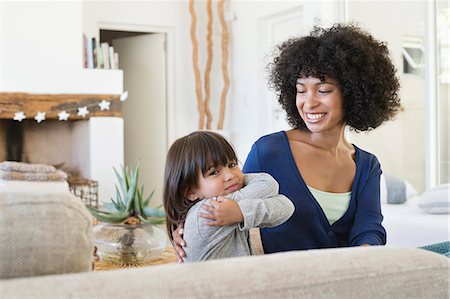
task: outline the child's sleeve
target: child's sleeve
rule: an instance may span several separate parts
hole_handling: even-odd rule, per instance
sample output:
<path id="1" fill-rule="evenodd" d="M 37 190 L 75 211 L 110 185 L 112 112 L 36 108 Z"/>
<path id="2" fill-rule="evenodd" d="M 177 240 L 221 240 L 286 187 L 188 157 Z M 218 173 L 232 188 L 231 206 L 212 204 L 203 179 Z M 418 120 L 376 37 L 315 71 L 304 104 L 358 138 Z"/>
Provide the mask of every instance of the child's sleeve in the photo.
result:
<path id="1" fill-rule="evenodd" d="M 268 174 L 264 173 L 250 174 L 245 175 L 246 186 L 229 196 L 226 196 L 236 201 L 240 208 L 244 218 L 244 222 L 239 225 L 240 230 L 247 230 L 254 227 L 272 227 L 280 225 L 289 219 L 292 215 L 295 209 L 293 203 L 285 196 L 278 193 L 278 184 L 274 178 Z"/>
<path id="2" fill-rule="evenodd" d="M 244 177 L 245 180 L 244 187 L 237 191 L 231 194 L 226 196 L 236 201 L 236 200 L 244 198 L 265 198 L 274 196 L 278 195 L 279 185 L 277 181 L 270 175 L 266 173 L 253 173 L 249 174 L 245 174 Z"/>
<path id="3" fill-rule="evenodd" d="M 245 199 L 237 202 L 242 212 L 244 220 L 245 221 L 238 226 L 242 231 L 256 227 L 264 228 L 262 227 L 274 227 L 280 225 L 289 219 L 292 215 L 295 209 L 293 203 L 285 196 L 280 194 L 275 196 L 262 199 Z"/>

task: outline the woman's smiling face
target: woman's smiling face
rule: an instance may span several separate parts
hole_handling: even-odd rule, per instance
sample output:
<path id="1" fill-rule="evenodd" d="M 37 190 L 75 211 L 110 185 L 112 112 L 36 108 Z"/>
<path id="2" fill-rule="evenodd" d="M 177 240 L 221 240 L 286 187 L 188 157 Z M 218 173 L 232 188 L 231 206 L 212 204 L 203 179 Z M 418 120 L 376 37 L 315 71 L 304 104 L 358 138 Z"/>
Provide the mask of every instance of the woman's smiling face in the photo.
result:
<path id="1" fill-rule="evenodd" d="M 296 88 L 297 92 L 296 97 L 296 106 L 301 117 L 309 130 L 314 133 L 322 132 L 339 127 L 345 126 L 344 121 L 343 100 L 341 90 L 338 83 L 334 80 L 327 77 L 323 80 L 313 77 L 302 77 L 297 80 Z"/>

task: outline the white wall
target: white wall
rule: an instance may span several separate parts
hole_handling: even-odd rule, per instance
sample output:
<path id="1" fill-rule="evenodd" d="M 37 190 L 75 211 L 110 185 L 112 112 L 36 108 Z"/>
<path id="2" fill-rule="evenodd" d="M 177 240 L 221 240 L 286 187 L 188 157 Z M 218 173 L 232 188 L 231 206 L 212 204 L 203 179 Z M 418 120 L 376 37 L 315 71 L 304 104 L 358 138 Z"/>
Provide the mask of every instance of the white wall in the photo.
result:
<path id="1" fill-rule="evenodd" d="M 380 161 L 383 171 L 407 180 L 420 192 L 424 190 L 425 156 L 425 114 L 424 110 L 426 101 L 425 94 L 425 78 L 412 75 L 403 74 L 402 37 L 407 36 L 424 37 L 426 1 L 386 1 L 381 5 L 379 1 L 348 1 L 348 20 L 359 24 L 374 35 L 377 39 L 386 41 L 399 76 L 401 85 L 400 93 L 401 101 L 404 110 L 398 114 L 396 120 L 388 122 L 368 133 L 351 134 L 350 138 L 352 142 L 376 155 Z M 380 16 L 384 17 L 380 23 Z"/>
<path id="2" fill-rule="evenodd" d="M 81 25 L 82 6 L 81 2 L 61 2 L 53 1 L 49 2 L 33 1 L 1 1 L 1 8 L 0 85 L 0 91 L 46 93 L 106 93 L 117 94 L 122 92 L 122 71 L 106 72 L 82 69 L 82 38 Z"/>

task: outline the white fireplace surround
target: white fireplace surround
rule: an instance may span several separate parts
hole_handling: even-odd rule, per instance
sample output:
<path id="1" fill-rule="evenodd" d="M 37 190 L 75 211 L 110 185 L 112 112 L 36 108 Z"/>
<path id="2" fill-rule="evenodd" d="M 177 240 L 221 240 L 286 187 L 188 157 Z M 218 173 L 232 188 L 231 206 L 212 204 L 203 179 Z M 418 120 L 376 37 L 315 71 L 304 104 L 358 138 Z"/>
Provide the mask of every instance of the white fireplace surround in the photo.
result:
<path id="1" fill-rule="evenodd" d="M 81 176 L 95 180 L 99 182 L 98 192 L 100 205 L 101 204 L 109 201 L 111 197 L 115 198 L 115 177 L 113 167 L 119 169 L 124 163 L 124 122 L 122 117 L 92 117 L 88 120 L 75 122 L 72 134 L 73 154 L 72 152 L 73 161 Z"/>

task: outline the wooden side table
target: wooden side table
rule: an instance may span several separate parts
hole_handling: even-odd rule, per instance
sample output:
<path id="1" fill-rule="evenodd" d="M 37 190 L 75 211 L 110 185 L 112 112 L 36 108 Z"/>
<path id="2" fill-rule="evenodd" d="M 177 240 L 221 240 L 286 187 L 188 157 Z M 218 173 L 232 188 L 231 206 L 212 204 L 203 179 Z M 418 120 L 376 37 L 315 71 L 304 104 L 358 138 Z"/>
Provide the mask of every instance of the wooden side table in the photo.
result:
<path id="1" fill-rule="evenodd" d="M 156 259 L 152 260 L 148 262 L 134 265 L 120 265 L 112 264 L 97 260 L 94 261 L 93 270 L 94 272 L 101 271 L 105 271 L 118 269 L 122 269 L 140 267 L 144 267 L 165 264 L 172 263 L 176 263 L 176 259 L 175 252 L 173 247 L 166 247 L 164 251 L 160 257 Z"/>

